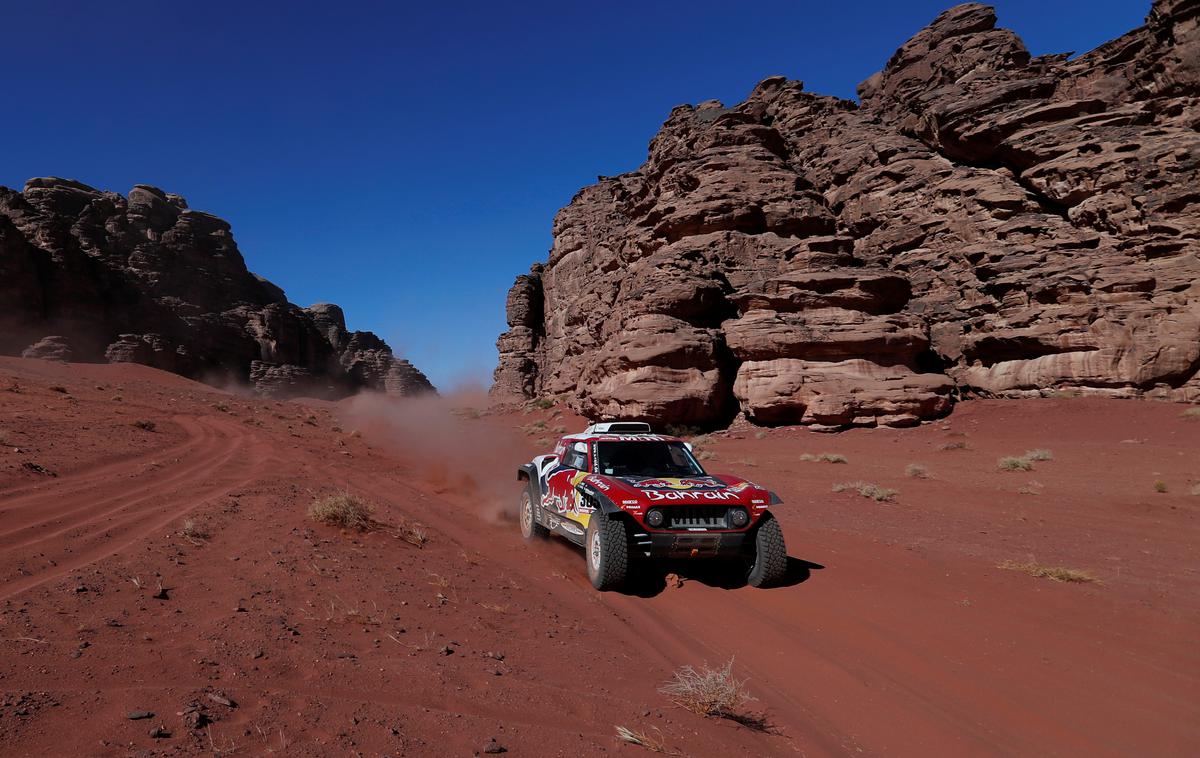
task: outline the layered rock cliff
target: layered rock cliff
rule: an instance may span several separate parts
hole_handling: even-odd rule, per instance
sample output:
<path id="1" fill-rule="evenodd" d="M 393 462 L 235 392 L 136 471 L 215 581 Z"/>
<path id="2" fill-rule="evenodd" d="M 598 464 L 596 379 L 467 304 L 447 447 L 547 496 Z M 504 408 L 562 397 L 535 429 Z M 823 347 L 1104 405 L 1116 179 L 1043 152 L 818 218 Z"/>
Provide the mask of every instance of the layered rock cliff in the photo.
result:
<path id="1" fill-rule="evenodd" d="M 800 82 L 768 77 L 734 108 L 714 101 L 674 108 L 639 169 L 584 188 L 555 218 L 549 259 L 518 278 L 508 297 L 508 331 L 501 336 L 493 393 L 500 398 L 558 396 L 590 418 L 631 418 L 703 426 L 724 424 L 740 413 L 763 424 L 908 425 L 943 414 L 963 395 L 1024 396 L 1059 390 L 1197 401 L 1200 391 L 1200 0 L 1156 0 L 1143 26 L 1076 59 L 1067 54 L 1032 57 L 1016 34 L 997 27 L 993 8 L 973 3 L 949 9 L 894 53 L 884 69 L 859 86 L 861 104 L 805 92 Z"/>
<path id="2" fill-rule="evenodd" d="M 91 362 L 137 362 L 214 383 L 250 383 L 266 395 L 300 394 L 335 397 L 363 388 L 409 395 L 433 390 L 427 379 L 371 332 L 348 332 L 341 308 L 324 303 L 305 309 L 288 302 L 282 290 L 248 271 L 226 221 L 188 208 L 183 198 L 146 185 L 137 185 L 126 196 L 98 190 L 78 182 L 56 178 L 31 179 L 20 193 L 0 186 L 0 353 Z"/>

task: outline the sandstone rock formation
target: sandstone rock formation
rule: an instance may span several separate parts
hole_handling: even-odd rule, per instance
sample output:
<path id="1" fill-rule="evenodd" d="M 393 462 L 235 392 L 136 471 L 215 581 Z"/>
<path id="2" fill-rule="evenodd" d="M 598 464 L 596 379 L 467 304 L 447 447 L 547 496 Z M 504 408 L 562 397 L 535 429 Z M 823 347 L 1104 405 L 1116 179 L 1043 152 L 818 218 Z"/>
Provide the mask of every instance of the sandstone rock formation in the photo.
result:
<path id="1" fill-rule="evenodd" d="M 1200 389 L 1200 1 L 1156 0 L 1144 26 L 1073 60 L 1068 54 L 1033 57 L 986 5 L 966 4 L 948 10 L 899 49 L 884 68 L 860 86 L 861 104 L 804 92 L 800 82 L 768 77 L 734 108 L 713 101 L 675 108 L 652 143 L 643 167 L 585 188 L 556 216 L 550 260 L 518 278 L 508 297 L 508 330 L 501 338 L 493 394 L 499 398 L 562 397 L 583 414 L 706 426 L 725 424 L 738 413 L 763 424 L 908 425 L 946 413 L 964 395 L 1025 396 L 1059 390 L 1198 401 Z"/>
<path id="2" fill-rule="evenodd" d="M 396 358 L 384 342 L 370 332 L 347 332 L 341 308 L 323 303 L 304 310 L 288 302 L 282 290 L 248 271 L 226 221 L 188 208 L 183 198 L 146 185 L 136 185 L 126 197 L 60 178 L 30 179 L 22 193 L 0 187 L 0 353 L 86 362 L 136 362 L 212 382 L 250 382 L 261 392 L 272 395 L 301 394 L 334 397 L 364 388 L 407 395 L 433 390 L 427 379 L 407 362 Z"/>

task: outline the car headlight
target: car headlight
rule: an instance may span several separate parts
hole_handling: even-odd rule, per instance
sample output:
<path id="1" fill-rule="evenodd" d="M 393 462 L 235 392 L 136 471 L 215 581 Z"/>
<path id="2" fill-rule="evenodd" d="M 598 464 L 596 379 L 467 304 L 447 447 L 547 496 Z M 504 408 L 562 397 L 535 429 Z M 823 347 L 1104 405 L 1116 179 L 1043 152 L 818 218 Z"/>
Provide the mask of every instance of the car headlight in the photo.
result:
<path id="1" fill-rule="evenodd" d="M 645 517 L 646 523 L 650 526 L 656 528 L 662 526 L 665 520 L 664 512 L 660 509 L 656 508 L 652 508 L 646 512 Z"/>
<path id="2" fill-rule="evenodd" d="M 749 514 L 747 510 L 742 508 L 736 508 L 731 510 L 729 517 L 730 522 L 733 527 L 738 528 L 746 526 L 749 521 Z"/>

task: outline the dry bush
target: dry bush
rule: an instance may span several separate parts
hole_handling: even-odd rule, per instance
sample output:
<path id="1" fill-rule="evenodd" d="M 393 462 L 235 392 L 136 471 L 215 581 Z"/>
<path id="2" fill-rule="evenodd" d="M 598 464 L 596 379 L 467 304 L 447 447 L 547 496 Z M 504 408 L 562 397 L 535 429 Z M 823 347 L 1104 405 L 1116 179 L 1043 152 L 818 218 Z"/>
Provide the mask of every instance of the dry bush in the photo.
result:
<path id="1" fill-rule="evenodd" d="M 230 410 L 228 405 L 224 403 L 213 403 L 211 407 L 219 412 L 226 413 Z"/>
<path id="2" fill-rule="evenodd" d="M 753 699 L 745 689 L 745 681 L 736 679 L 732 673 L 733 657 L 722 667 L 714 669 L 705 664 L 698 669 L 688 665 L 676 671 L 672 679 L 661 687 L 660 692 L 671 697 L 674 702 L 687 710 L 700 715 L 727 718 L 738 721 L 749 717 L 744 710 L 747 703 Z"/>
<path id="3" fill-rule="evenodd" d="M 534 405 L 538 408 L 543 410 L 547 410 L 551 408 L 555 405 L 554 401 L 548 398 L 540 398 L 534 401 Z"/>
<path id="4" fill-rule="evenodd" d="M 872 499 L 878 502 L 894 502 L 895 496 L 899 494 L 897 490 L 886 488 L 870 483 L 860 481 L 837 483 L 832 486 L 832 491 L 838 494 L 851 489 L 864 498 Z"/>
<path id="5" fill-rule="evenodd" d="M 148 432 L 154 432 L 156 429 L 156 424 L 154 421 L 146 420 L 139 420 L 132 423 L 132 426 Z"/>
<path id="6" fill-rule="evenodd" d="M 419 548 L 423 547 L 429 540 L 428 534 L 421 524 L 406 522 L 401 522 L 396 536 L 400 539 Z"/>
<path id="7" fill-rule="evenodd" d="M 1162 480 L 1156 480 L 1153 485 L 1155 492 L 1160 493 L 1168 493 L 1168 486 L 1166 482 Z"/>
<path id="8" fill-rule="evenodd" d="M 1080 570 L 1063 567 L 1044 566 L 1032 561 L 1028 562 L 1005 561 L 997 566 L 1002 569 L 1020 571 L 1036 578 L 1048 578 L 1054 581 L 1074 583 L 1090 583 L 1098 581 L 1094 576 L 1087 572 Z"/>
<path id="9" fill-rule="evenodd" d="M 959 450 L 965 450 L 970 449 L 966 441 L 955 441 L 946 443 L 940 446 L 940 449 L 944 451 Z"/>
<path id="10" fill-rule="evenodd" d="M 1045 449 L 1035 449 L 1025 452 L 1024 458 L 1031 461 L 1048 461 L 1053 459 L 1052 451 Z"/>
<path id="11" fill-rule="evenodd" d="M 929 473 L 927 468 L 919 464 L 911 463 L 905 467 L 905 472 L 906 476 L 913 478 L 925 479 L 929 478 Z"/>
<path id="12" fill-rule="evenodd" d="M 1003 471 L 1028 471 L 1033 470 L 1033 463 L 1028 458 L 1013 456 L 1001 457 L 998 462 L 998 468 Z"/>
<path id="13" fill-rule="evenodd" d="M 1200 419 L 1200 407 L 1194 407 L 1186 410 L 1180 415 L 1186 419 Z"/>
<path id="14" fill-rule="evenodd" d="M 817 455 L 806 453 L 800 455 L 799 460 L 805 462 L 824 462 L 838 464 L 844 464 L 848 463 L 848 459 L 844 456 L 839 454 L 825 453 Z"/>
<path id="15" fill-rule="evenodd" d="M 655 731 L 660 733 L 655 738 L 644 732 L 640 732 L 632 730 L 624 726 L 615 726 L 617 738 L 625 742 L 643 747 L 655 752 L 667 752 L 664 741 L 659 730 L 655 727 Z"/>
<path id="16" fill-rule="evenodd" d="M 372 526 L 374 509 L 368 502 L 346 491 L 341 491 L 330 495 L 318 498 L 309 507 L 309 516 L 315 521 L 332 526 L 361 531 L 365 531 Z"/>
<path id="17" fill-rule="evenodd" d="M 209 538 L 211 534 L 202 526 L 198 525 L 193 521 L 189 519 L 183 522 L 180 529 L 180 535 L 194 543 L 198 543 Z"/>
<path id="18" fill-rule="evenodd" d="M 768 433 L 764 431 L 759 431 L 755 433 L 755 439 L 759 440 L 764 439 L 768 437 Z"/>
<path id="19" fill-rule="evenodd" d="M 1192 496 L 1200 496 L 1200 484 L 1197 484 L 1192 487 L 1189 494 Z"/>
<path id="20" fill-rule="evenodd" d="M 1031 481 L 1024 485 L 1018 489 L 1018 494 L 1025 495 L 1031 495 L 1035 496 L 1040 495 L 1044 485 L 1036 481 Z"/>

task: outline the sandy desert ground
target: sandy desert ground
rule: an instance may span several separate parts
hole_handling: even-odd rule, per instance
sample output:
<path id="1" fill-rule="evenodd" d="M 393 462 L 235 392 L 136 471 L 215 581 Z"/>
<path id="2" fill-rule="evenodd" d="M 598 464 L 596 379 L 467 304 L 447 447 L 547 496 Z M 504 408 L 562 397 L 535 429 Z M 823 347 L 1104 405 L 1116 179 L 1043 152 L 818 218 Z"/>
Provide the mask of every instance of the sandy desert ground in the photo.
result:
<path id="1" fill-rule="evenodd" d="M 616 740 L 616 725 L 643 732 L 677 755 L 1194 755 L 1200 752 L 1200 493 L 1200 420 L 1173 404 L 1069 398 L 965 402 L 944 421 L 908 430 L 857 430 L 836 435 L 739 427 L 698 441 L 710 470 L 743 474 L 777 490 L 792 565 L 786 587 L 754 591 L 703 565 L 666 566 L 622 594 L 592 591 L 578 550 L 560 541 L 525 545 L 510 515 L 519 492 L 513 470 L 559 427 L 575 428 L 581 420 L 553 409 L 476 414 L 457 401 L 414 403 L 357 398 L 337 403 L 264 400 L 221 391 L 138 365 L 75 365 L 2 358 L 0 368 L 0 749 L 4 755 L 468 755 L 502 747 L 511 755 L 640 755 L 647 749 Z M 765 732 L 688 713 L 657 691 L 677 667 L 731 659 L 771 726 Z M 307 519 L 314 496 L 346 489 L 376 503 L 379 528 L 363 533 L 342 532 Z M 1067 584 L 1016 570 L 1025 564 L 1085 571 L 1097 581 Z M 999 471 L 998 459 L 1036 449 L 1053 452 L 1029 471 Z M 890 502 L 861 497 L 850 481 L 896 490 Z M 403 539 L 417 525 L 429 538 L 420 548 Z"/>

